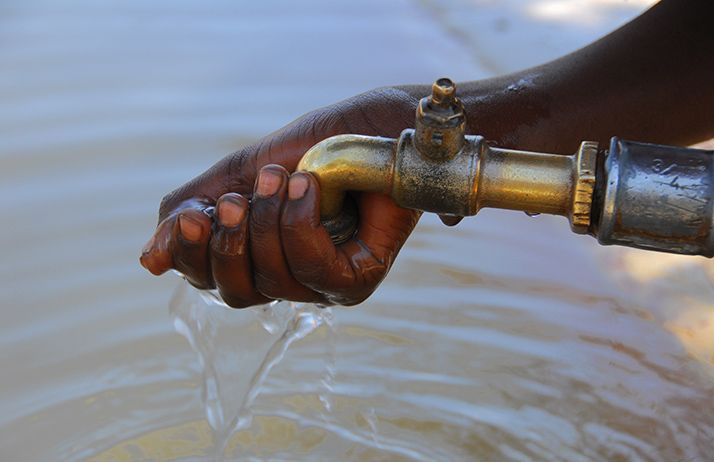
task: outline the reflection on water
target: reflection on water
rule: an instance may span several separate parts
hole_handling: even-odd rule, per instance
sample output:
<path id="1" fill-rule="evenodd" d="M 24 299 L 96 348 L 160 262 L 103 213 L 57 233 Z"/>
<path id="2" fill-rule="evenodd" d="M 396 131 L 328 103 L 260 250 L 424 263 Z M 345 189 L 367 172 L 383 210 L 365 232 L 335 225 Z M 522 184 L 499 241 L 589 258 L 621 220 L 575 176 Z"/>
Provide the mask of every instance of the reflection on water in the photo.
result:
<path id="1" fill-rule="evenodd" d="M 450 230 L 425 216 L 377 293 L 362 306 L 321 311 L 307 306 L 234 311 L 207 302 L 181 285 L 169 316 L 165 310 L 178 279 L 149 277 L 137 264 L 137 254 L 154 223 L 160 196 L 229 152 L 317 106 L 387 83 L 428 82 L 445 73 L 458 80 L 478 78 L 552 57 L 589 40 L 636 13 L 645 2 L 603 2 L 595 29 L 588 21 L 551 23 L 522 14 L 526 1 L 466 2 L 458 0 L 333 2 L 328 0 L 239 2 L 233 1 L 115 2 L 27 0 L 0 4 L 0 132 L 0 202 L 5 217 L 0 230 L 0 294 L 3 318 L 0 339 L 0 461 L 194 461 L 215 458 L 216 440 L 225 435 L 225 460 L 662 460 L 710 460 L 714 449 L 714 268 L 708 259 L 663 256 L 634 250 L 598 247 L 592 239 L 571 234 L 564 219 L 488 210 Z M 280 336 L 295 318 L 309 322 L 292 325 L 296 335 Z M 201 354 L 173 330 L 177 325 Z M 202 388 L 211 413 L 207 415 L 201 401 Z"/>

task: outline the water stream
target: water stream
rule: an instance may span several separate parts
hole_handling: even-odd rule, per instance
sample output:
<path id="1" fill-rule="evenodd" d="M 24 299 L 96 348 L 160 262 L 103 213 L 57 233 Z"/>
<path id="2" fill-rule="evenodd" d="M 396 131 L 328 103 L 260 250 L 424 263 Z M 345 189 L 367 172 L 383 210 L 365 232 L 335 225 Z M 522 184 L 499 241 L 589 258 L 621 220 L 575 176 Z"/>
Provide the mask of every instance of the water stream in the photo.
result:
<path id="1" fill-rule="evenodd" d="M 263 390 L 263 385 L 270 372 L 284 357 L 287 351 L 293 343 L 309 335 L 322 326 L 327 327 L 327 337 L 323 343 L 325 351 L 324 372 L 320 380 L 323 390 L 318 396 L 328 414 L 331 408 L 329 394 L 334 376 L 335 348 L 335 332 L 331 308 L 291 302 L 275 302 L 239 311 L 233 310 L 223 302 L 218 294 L 212 291 L 197 291 L 184 283 L 179 285 L 170 303 L 170 311 L 176 331 L 186 338 L 197 355 L 202 372 L 201 396 L 207 420 L 211 427 L 215 444 L 214 461 L 221 462 L 230 437 L 235 432 L 249 428 L 252 422 L 251 407 Z M 223 331 L 228 338 L 243 335 L 240 329 L 245 327 L 245 317 L 253 317 L 269 336 L 265 341 L 270 344 L 262 360 L 254 370 L 236 370 L 240 355 L 254 355 L 255 343 L 247 350 L 232 349 L 230 340 L 222 343 Z M 241 390 L 237 390 L 233 380 L 250 377 L 249 383 Z M 221 361 L 221 355 L 230 354 L 235 361 L 227 360 Z"/>
<path id="2" fill-rule="evenodd" d="M 330 310 L 281 302 L 245 310 L 229 310 L 212 293 L 195 291 L 182 282 L 170 305 L 176 331 L 185 336 L 197 354 L 202 374 L 202 398 L 213 436 L 213 460 L 291 460 L 296 454 L 327 461 L 339 454 L 344 460 L 468 460 L 473 454 L 490 454 L 496 460 L 706 460 L 705 455 L 714 450 L 713 370 L 696 358 L 708 359 L 706 334 L 711 317 L 708 304 L 698 307 L 695 298 L 688 301 L 689 309 L 673 308 L 680 297 L 668 284 L 658 294 L 660 305 L 638 306 L 634 299 L 567 290 L 542 282 L 478 280 L 472 268 L 467 274 L 446 267 L 438 271 L 449 276 L 451 292 L 467 289 L 478 295 L 481 303 L 461 307 L 442 293 L 443 306 L 419 303 L 419 289 L 411 297 L 401 290 L 399 298 L 384 297 L 388 304 L 376 303 L 377 311 L 362 307 L 355 310 L 339 308 L 339 334 Z M 691 279 L 695 268 L 678 267 L 689 287 L 698 294 L 713 289 L 710 278 Z M 641 252 L 618 261 L 619 266 L 641 265 L 650 268 L 652 259 L 638 263 Z M 679 333 L 686 351 L 675 345 L 673 333 Z M 504 306 L 503 283 L 512 284 Z M 371 317 L 359 316 L 359 310 L 367 309 Z M 624 284 L 636 287 L 634 278 Z M 670 267 L 682 260 L 673 257 Z M 406 280 L 417 280 L 413 271 Z"/>
<path id="3" fill-rule="evenodd" d="M 137 254 L 154 225 L 161 196 L 228 154 L 310 110 L 381 85 L 430 81 L 445 74 L 459 81 L 489 77 L 557 57 L 604 34 L 645 8 L 652 0 L 586 0 L 573 7 L 547 0 L 462 1 L 458 0 L 330 1 L 127 1 L 118 2 L 29 0 L 0 4 L 0 101 L 0 194 L 5 226 L 0 227 L 0 304 L 3 316 L 0 339 L 0 461 L 132 462 L 305 460 L 330 461 L 709 461 L 714 453 L 714 270 L 711 261 L 598 246 L 591 238 L 572 235 L 564 219 L 488 210 L 449 229 L 432 216 L 424 216 L 377 292 L 359 307 L 325 309 L 284 304 L 247 310 L 229 310 L 180 283 L 168 315 L 166 306 L 178 280 L 174 276 L 152 277 L 137 264 Z"/>

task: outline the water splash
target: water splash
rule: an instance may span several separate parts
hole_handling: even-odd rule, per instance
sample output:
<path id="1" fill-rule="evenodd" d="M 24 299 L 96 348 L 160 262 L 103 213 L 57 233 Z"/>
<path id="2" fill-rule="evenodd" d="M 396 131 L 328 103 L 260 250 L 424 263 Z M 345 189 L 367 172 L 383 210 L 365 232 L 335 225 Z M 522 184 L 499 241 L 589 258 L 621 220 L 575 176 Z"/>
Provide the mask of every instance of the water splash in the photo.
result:
<path id="1" fill-rule="evenodd" d="M 231 436 L 236 432 L 250 427 L 252 422 L 251 408 L 263 390 L 263 385 L 271 371 L 283 358 L 293 343 L 308 336 L 321 326 L 327 326 L 327 339 L 324 343 L 324 373 L 320 381 L 321 387 L 319 398 L 325 411 L 329 413 L 331 409 L 330 395 L 335 374 L 335 328 L 331 309 L 308 304 L 276 302 L 243 310 L 229 309 L 215 291 L 195 291 L 184 281 L 176 291 L 169 307 L 176 331 L 187 339 L 192 349 L 196 352 L 202 372 L 202 389 L 201 394 L 207 420 L 213 432 L 215 445 L 214 460 L 218 462 L 223 460 L 226 447 Z M 261 361 L 252 368 L 236 367 L 238 361 L 232 359 L 252 357 L 260 358 L 260 350 L 265 351 Z M 226 348 L 225 336 L 234 339 L 239 336 L 246 337 L 244 342 L 229 341 Z M 244 370 L 253 370 L 252 374 L 245 374 Z M 254 329 L 256 323 L 262 329 Z"/>

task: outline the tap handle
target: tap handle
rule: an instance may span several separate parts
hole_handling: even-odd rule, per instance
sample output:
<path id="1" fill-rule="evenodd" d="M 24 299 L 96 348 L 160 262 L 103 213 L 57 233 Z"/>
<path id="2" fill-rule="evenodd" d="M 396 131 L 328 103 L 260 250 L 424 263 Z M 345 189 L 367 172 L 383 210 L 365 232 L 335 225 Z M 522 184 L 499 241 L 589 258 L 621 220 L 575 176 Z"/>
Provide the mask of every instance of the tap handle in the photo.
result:
<path id="1" fill-rule="evenodd" d="M 435 161 L 446 162 L 454 158 L 462 149 L 465 143 L 465 127 L 466 117 L 463 104 L 456 96 L 456 84 L 448 78 L 440 78 L 432 84 L 432 94 L 421 99 L 417 107 L 416 113 L 414 142 L 417 149 L 424 156 Z"/>

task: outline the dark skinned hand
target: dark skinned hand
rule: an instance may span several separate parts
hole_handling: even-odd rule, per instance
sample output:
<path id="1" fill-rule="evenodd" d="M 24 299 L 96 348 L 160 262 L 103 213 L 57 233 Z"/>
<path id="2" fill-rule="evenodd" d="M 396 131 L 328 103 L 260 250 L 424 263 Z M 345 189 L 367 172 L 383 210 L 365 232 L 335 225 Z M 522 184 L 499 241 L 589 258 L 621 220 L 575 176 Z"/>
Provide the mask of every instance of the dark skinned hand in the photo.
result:
<path id="1" fill-rule="evenodd" d="M 257 143 L 225 158 L 207 171 L 166 196 L 161 203 L 157 230 L 142 251 L 141 264 L 156 276 L 172 268 L 183 274 L 190 283 L 200 289 L 217 288 L 226 303 L 234 307 L 245 307 L 274 300 L 287 300 L 325 304 L 353 305 L 366 299 L 385 277 L 400 249 L 418 221 L 419 212 L 400 208 L 387 196 L 365 193 L 358 196 L 359 228 L 354 238 L 338 246 L 333 245 L 319 218 L 319 183 L 308 173 L 293 173 L 304 152 L 321 140 L 338 134 L 349 133 L 395 137 L 413 123 L 416 98 L 397 89 L 378 89 L 308 114 Z"/>

